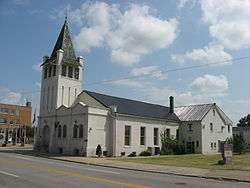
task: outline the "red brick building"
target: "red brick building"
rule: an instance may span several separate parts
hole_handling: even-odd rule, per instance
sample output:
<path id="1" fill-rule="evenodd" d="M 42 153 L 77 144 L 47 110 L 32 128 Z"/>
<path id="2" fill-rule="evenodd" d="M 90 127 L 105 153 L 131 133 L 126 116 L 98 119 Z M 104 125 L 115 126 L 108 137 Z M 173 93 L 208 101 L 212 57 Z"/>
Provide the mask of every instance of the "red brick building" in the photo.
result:
<path id="1" fill-rule="evenodd" d="M 32 110 L 30 101 L 29 103 L 28 101 L 25 106 L 14 105 L 8 104 L 4 104 L 0 103 L 0 144 L 2 144 L 6 142 L 11 142 L 15 143 L 20 141 L 20 137 L 21 138 L 25 136 L 25 127 L 30 127 L 32 126 L 31 117 Z"/>

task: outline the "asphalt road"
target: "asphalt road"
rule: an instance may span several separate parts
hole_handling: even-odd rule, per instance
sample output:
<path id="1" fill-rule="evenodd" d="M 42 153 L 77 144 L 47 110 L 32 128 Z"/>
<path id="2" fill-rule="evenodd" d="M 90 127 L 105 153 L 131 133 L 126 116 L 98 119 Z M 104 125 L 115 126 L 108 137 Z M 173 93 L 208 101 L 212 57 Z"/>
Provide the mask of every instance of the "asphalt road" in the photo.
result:
<path id="1" fill-rule="evenodd" d="M 77 163 L 64 162 L 42 158 L 23 155 L 12 153 L 4 153 L 0 152 L 0 188 L 53 188 L 57 187 L 64 188 L 108 188 L 112 187 L 145 188 L 184 188 L 240 188 L 249 188 L 250 184 L 244 183 L 220 181 L 197 178 L 184 177 L 180 176 L 166 175 L 151 173 L 137 172 L 133 171 L 116 169 L 86 165 L 76 164 Z"/>

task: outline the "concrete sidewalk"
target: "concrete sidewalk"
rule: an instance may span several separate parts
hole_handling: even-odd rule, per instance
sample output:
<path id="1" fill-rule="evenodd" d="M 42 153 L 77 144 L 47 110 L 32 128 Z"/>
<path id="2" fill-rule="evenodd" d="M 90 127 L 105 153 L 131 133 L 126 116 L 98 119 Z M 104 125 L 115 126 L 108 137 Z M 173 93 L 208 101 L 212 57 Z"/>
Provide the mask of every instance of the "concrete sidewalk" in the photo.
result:
<path id="1" fill-rule="evenodd" d="M 25 155 L 29 155 L 43 157 L 56 160 L 85 164 L 107 167 L 123 169 L 137 171 L 141 171 L 155 173 L 167 174 L 172 175 L 176 175 L 192 177 L 206 178 L 211 179 L 222 180 L 233 181 L 246 182 L 250 183 L 250 171 L 232 170 L 216 170 L 196 168 L 184 167 L 166 166 L 160 165 L 144 164 L 129 162 L 125 162 L 116 160 L 112 160 L 112 158 L 94 158 L 84 157 L 66 156 L 56 155 L 45 153 L 40 153 L 32 150 L 31 147 L 27 145 L 25 148 L 19 147 L 12 147 L 0 148 L 0 152 L 8 152 L 17 153 Z"/>

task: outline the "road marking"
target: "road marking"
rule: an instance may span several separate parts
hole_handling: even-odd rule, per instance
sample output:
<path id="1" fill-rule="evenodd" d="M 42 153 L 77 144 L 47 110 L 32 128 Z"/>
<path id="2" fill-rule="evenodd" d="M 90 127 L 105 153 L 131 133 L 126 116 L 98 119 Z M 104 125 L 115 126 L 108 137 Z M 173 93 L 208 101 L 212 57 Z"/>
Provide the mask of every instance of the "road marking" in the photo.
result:
<path id="1" fill-rule="evenodd" d="M 4 171 L 0 171 L 0 174 L 2 174 L 10 176 L 17 178 L 20 177 L 14 174 L 9 173 Z"/>
<path id="2" fill-rule="evenodd" d="M 0 165 L 2 161 L 3 162 L 9 164 L 13 164 L 16 166 L 27 168 L 29 168 L 35 171 L 42 172 L 46 172 L 54 174 L 57 174 L 65 176 L 77 177 L 84 180 L 94 181 L 95 182 L 109 184 L 117 185 L 125 187 L 134 188 L 149 188 L 148 186 L 137 184 L 126 182 L 118 181 L 106 178 L 99 177 L 93 176 L 89 176 L 81 174 L 80 172 L 68 171 L 58 168 L 45 165 L 41 165 L 25 163 L 26 162 L 20 163 L 16 161 L 8 160 L 0 160 Z"/>
<path id="3" fill-rule="evenodd" d="M 65 167 L 72 168 L 83 169 L 91 171 L 101 172 L 105 173 L 116 174 L 118 175 L 122 173 L 111 171 L 98 169 L 92 168 L 81 167 L 72 165 L 68 165 L 56 162 L 45 161 L 41 161 L 30 158 L 27 158 L 20 155 L 16 155 L 18 156 L 14 156 L 15 158 L 20 159 L 32 161 L 45 163 L 49 164 L 53 164 Z"/>
<path id="4" fill-rule="evenodd" d="M 102 172 L 105 173 L 117 174 L 121 174 L 122 173 L 111 171 L 105 170 L 90 168 L 82 168 L 90 171 Z"/>

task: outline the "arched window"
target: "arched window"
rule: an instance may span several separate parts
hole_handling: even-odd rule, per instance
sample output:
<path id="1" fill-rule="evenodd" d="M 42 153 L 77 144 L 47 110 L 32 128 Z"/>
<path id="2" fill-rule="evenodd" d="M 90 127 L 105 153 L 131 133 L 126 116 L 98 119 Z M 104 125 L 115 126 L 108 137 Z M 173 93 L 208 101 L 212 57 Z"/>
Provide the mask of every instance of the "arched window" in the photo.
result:
<path id="1" fill-rule="evenodd" d="M 79 138 L 83 138 L 83 126 L 84 125 L 80 124 L 79 131 Z"/>
<path id="2" fill-rule="evenodd" d="M 78 131 L 77 130 L 78 128 L 76 124 L 75 124 L 73 128 L 73 138 L 77 138 L 77 133 Z"/>
<path id="3" fill-rule="evenodd" d="M 58 138 L 62 137 L 61 136 L 61 131 L 62 133 L 61 126 L 60 124 L 58 127 Z"/>
<path id="4" fill-rule="evenodd" d="M 67 126 L 65 124 L 63 127 L 63 137 L 64 139 L 67 135 Z"/>

